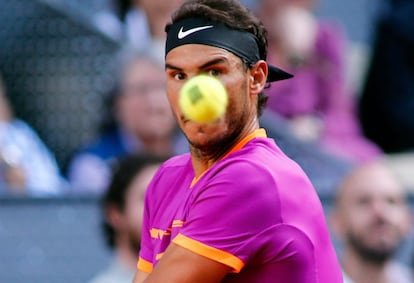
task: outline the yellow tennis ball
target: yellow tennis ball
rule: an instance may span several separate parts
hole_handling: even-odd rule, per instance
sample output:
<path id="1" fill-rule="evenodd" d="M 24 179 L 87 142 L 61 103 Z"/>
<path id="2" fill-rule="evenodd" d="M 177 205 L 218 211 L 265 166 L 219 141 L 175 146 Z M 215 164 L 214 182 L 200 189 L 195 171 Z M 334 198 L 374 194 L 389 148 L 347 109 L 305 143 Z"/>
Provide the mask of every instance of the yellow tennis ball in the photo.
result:
<path id="1" fill-rule="evenodd" d="M 190 120 L 201 123 L 209 123 L 215 121 L 225 113 L 228 102 L 228 96 L 224 85 L 217 79 L 211 76 L 205 75 L 198 75 L 186 82 L 181 89 L 179 99 L 179 104 L 184 115 Z"/>

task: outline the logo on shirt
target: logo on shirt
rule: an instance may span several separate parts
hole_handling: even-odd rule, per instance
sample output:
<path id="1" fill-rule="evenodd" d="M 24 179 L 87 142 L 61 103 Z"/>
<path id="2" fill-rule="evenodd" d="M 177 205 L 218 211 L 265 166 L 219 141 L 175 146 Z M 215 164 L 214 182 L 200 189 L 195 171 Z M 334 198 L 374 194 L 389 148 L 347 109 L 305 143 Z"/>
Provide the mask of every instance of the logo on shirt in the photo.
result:
<path id="1" fill-rule="evenodd" d="M 161 241 L 164 237 L 165 236 L 170 236 L 171 234 L 171 228 L 167 229 L 168 230 L 164 230 L 153 228 L 150 231 L 150 233 L 151 237 L 155 239 L 160 239 Z"/>
<path id="2" fill-rule="evenodd" d="M 186 31 L 183 31 L 183 27 L 182 26 L 178 33 L 178 39 L 182 39 L 186 37 L 191 34 L 195 33 L 199 31 L 211 28 L 213 28 L 213 26 L 211 25 L 207 26 L 203 26 L 190 29 Z"/>
<path id="3" fill-rule="evenodd" d="M 166 236 L 171 236 L 172 229 L 175 228 L 183 227 L 183 226 L 185 222 L 181 220 L 174 220 L 171 226 L 171 227 L 166 230 L 159 229 L 155 228 L 151 228 L 150 230 L 150 234 L 152 238 L 161 240 Z"/>

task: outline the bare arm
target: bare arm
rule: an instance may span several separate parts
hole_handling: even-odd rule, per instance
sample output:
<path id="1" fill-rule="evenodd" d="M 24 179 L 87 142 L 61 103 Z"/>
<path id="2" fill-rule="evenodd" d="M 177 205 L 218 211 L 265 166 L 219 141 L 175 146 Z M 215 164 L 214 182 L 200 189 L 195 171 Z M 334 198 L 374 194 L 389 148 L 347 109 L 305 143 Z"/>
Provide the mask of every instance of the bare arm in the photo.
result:
<path id="1" fill-rule="evenodd" d="M 133 280 L 133 283 L 143 283 L 146 278 L 147 278 L 148 274 L 148 273 L 143 272 L 139 270 L 138 270 Z"/>
<path id="2" fill-rule="evenodd" d="M 159 283 L 163 282 L 176 283 L 216 283 L 221 282 L 225 275 L 231 271 L 230 267 L 202 256 L 196 254 L 173 243 L 171 244 L 154 270 L 147 278 L 142 272 L 138 272 L 134 280 L 134 283 Z"/>

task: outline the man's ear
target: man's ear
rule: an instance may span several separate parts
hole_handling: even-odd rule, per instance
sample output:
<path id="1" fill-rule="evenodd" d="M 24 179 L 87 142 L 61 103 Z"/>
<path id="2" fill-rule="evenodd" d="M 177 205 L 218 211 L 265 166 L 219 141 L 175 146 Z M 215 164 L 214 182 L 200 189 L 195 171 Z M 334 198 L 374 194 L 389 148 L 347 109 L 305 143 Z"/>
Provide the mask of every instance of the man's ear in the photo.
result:
<path id="1" fill-rule="evenodd" d="M 260 61 L 256 62 L 250 70 L 250 90 L 251 94 L 257 95 L 262 92 L 266 84 L 267 77 L 268 73 L 268 68 L 267 63 L 263 60 L 258 60 Z"/>

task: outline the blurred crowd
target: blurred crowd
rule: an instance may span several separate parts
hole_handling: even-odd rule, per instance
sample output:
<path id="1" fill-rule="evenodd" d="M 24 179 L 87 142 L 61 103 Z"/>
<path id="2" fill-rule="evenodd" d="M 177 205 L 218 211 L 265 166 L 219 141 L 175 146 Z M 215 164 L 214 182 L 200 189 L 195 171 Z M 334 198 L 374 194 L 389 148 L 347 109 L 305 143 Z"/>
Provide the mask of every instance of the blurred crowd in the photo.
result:
<path id="1" fill-rule="evenodd" d="M 412 80 L 412 58 L 413 28 L 410 18 L 413 9 L 410 1 L 390 1 L 385 3 L 383 11 L 378 15 L 377 28 L 371 48 L 372 55 L 367 67 L 359 66 L 367 69 L 360 88 L 351 84 L 347 76 L 350 42 L 344 29 L 337 22 L 319 17 L 314 13 L 319 3 L 315 0 L 261 0 L 246 2 L 262 20 L 268 31 L 269 43 L 268 61 L 282 67 L 295 75 L 294 79 L 272 85 L 267 91 L 269 99 L 266 111 L 284 122 L 295 140 L 305 146 L 312 145 L 341 162 L 355 165 L 382 156 L 391 156 L 392 163 L 404 173 L 410 167 L 411 159 L 404 158 L 403 167 L 395 155 L 404 153 L 409 157 L 414 143 L 411 137 L 414 131 L 413 120 L 410 111 L 413 107 Z M 7 100 L 7 87 L 2 85 L 2 120 L 10 122 L 8 127 L 2 125 L 2 191 L 10 190 L 14 193 L 43 194 L 85 193 L 102 194 L 109 182 L 111 164 L 120 156 L 135 153 L 149 153 L 159 155 L 172 155 L 187 151 L 186 141 L 176 125 L 164 93 L 165 78 L 163 72 L 164 43 L 165 37 L 164 27 L 171 14 L 183 1 L 157 1 L 147 0 L 125 1 L 107 1 L 105 6 L 91 18 L 99 28 L 119 39 L 121 49 L 113 57 L 115 68 L 113 76 L 115 84 L 101 95 L 106 107 L 101 114 L 101 122 L 96 137 L 78 146 L 65 166 L 57 163 L 51 151 L 28 123 L 13 117 L 13 112 Z M 26 143 L 12 142 L 11 127 Z M 276 121 L 271 127 L 278 128 Z M 38 156 L 31 157 L 26 151 Z"/>
<path id="2" fill-rule="evenodd" d="M 343 27 L 337 22 L 318 17 L 316 12 L 319 2 L 315 0 L 262 0 L 245 2 L 262 20 L 268 31 L 269 44 L 268 61 L 282 67 L 296 76 L 293 80 L 287 80 L 271 86 L 267 91 L 269 98 L 266 112 L 271 114 L 284 124 L 291 134 L 295 140 L 304 146 L 311 145 L 337 160 L 352 166 L 383 155 L 387 157 L 409 186 L 413 185 L 412 178 L 407 177 L 412 166 L 412 156 L 414 125 L 410 109 L 414 108 L 412 88 L 413 76 L 412 52 L 414 28 L 409 16 L 413 14 L 413 4 L 409 1 L 385 1 L 377 17 L 375 33 L 370 48 L 371 59 L 366 61 L 366 65 L 354 66 L 350 69 L 367 69 L 366 73 L 361 73 L 361 86 L 351 84 L 347 72 L 350 63 L 349 50 L 352 44 Z M 28 195 L 57 194 L 101 194 L 106 188 L 109 181 L 111 163 L 119 157 L 127 154 L 148 152 L 152 154 L 178 154 L 187 151 L 186 141 L 176 125 L 163 90 L 165 81 L 163 71 L 165 24 L 174 10 L 184 0 L 166 1 L 137 0 L 133 1 L 118 1 L 102 0 L 103 7 L 91 19 L 101 30 L 111 34 L 120 41 L 120 50 L 114 56 L 114 85 L 101 94 L 106 109 L 100 113 L 101 121 L 95 137 L 78 146 L 68 159 L 67 164 L 57 164 L 52 152 L 28 123 L 14 117 L 9 103 L 6 83 L 1 87 L 2 121 L 10 121 L 10 127 L 2 126 L 2 191 Z M 10 145 L 12 137 L 11 128 L 27 141 Z M 279 124 L 275 122 L 271 127 L 278 130 Z M 25 155 L 26 150 L 37 157 Z M 35 158 L 44 158 L 42 162 Z"/>
<path id="3" fill-rule="evenodd" d="M 262 20 L 268 30 L 269 38 L 268 61 L 294 74 L 295 78 L 272 85 L 267 91 L 269 99 L 266 111 L 278 118 L 271 129 L 276 131 L 280 121 L 284 124 L 283 130 L 288 129 L 296 143 L 314 146 L 334 159 L 351 165 L 352 170 L 343 176 L 343 181 L 332 188 L 332 193 L 336 196 L 332 216 L 332 233 L 341 240 L 341 258 L 347 282 L 414 282 L 409 270 L 395 261 L 393 257 L 399 246 L 410 233 L 412 220 L 406 194 L 414 185 L 411 175 L 414 168 L 414 20 L 414 2 L 409 0 L 384 0 L 383 10 L 378 14 L 366 73 L 360 78 L 362 86 L 351 85 L 347 73 L 349 40 L 345 31 L 338 23 L 318 17 L 315 12 L 318 4 L 317 0 L 259 0 L 246 2 Z M 188 151 L 187 141 L 177 126 L 165 94 L 164 55 L 165 25 L 171 14 L 184 0 L 131 0 L 110 2 L 109 8 L 92 18 L 99 28 L 119 39 L 122 47 L 114 57 L 116 65 L 114 77 L 115 85 L 101 94 L 107 110 L 101 113 L 101 124 L 97 136 L 74 151 L 66 168 L 56 162 L 54 154 L 29 124 L 14 115 L 8 99 L 13 93 L 8 92 L 6 81 L 0 81 L 0 192 L 7 195 L 49 196 L 94 194 L 104 199 L 103 210 L 108 244 L 120 253 L 105 276 L 115 276 L 119 282 L 130 282 L 139 244 L 139 222 L 135 217 L 141 215 L 143 191 L 156 168 L 165 158 Z M 92 282 L 113 282 L 101 275 Z"/>

